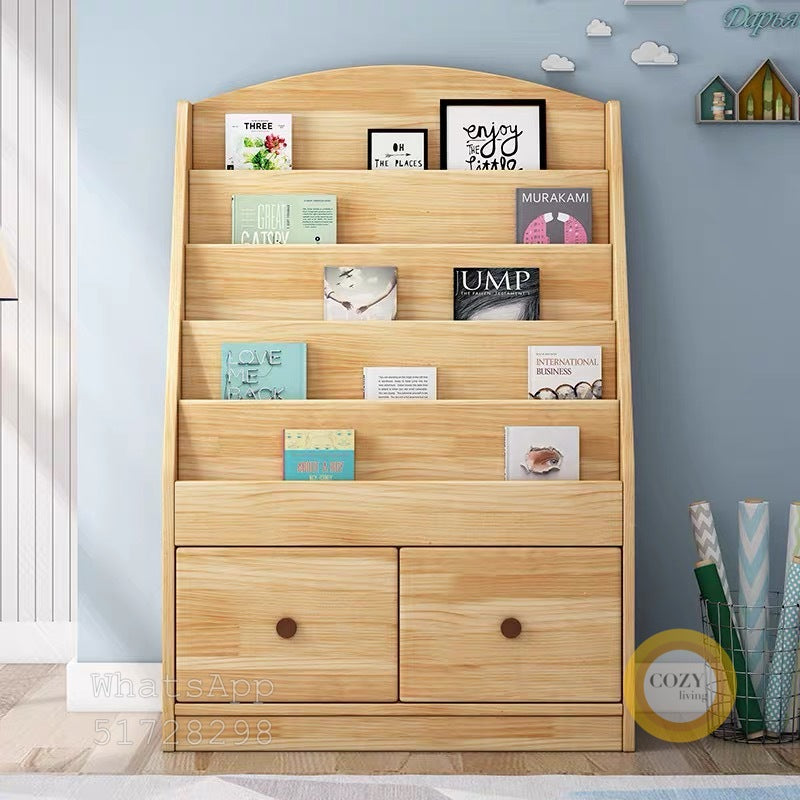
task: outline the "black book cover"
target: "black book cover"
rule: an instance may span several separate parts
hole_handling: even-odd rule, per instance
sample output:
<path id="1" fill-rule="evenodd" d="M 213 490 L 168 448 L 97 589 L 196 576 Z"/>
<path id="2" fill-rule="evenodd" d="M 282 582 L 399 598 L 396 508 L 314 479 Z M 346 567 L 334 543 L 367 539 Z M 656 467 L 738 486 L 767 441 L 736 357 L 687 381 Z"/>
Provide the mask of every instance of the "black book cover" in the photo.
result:
<path id="1" fill-rule="evenodd" d="M 493 267 L 489 268 L 467 267 L 454 268 L 454 320 L 539 320 L 539 269 L 535 267 Z"/>

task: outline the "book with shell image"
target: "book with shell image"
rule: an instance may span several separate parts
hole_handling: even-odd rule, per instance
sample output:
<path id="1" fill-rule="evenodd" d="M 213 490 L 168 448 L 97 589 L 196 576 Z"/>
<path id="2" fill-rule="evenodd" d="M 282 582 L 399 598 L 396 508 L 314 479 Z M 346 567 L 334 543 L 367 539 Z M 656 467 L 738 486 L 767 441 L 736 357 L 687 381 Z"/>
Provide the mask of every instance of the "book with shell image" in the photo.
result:
<path id="1" fill-rule="evenodd" d="M 543 400 L 585 400 L 602 399 L 602 348 L 598 346 L 571 346 L 549 345 L 547 346 L 529 346 L 528 351 L 528 391 L 530 399 Z"/>
<path id="2" fill-rule="evenodd" d="M 284 480 L 303 480 L 307 481 L 328 480 L 355 480 L 355 431 L 351 429 L 284 429 Z"/>
<path id="3" fill-rule="evenodd" d="M 395 320 L 397 313 L 397 268 L 393 266 L 325 266 L 324 271 L 324 320 Z"/>
<path id="4" fill-rule="evenodd" d="M 580 428 L 571 426 L 506 426 L 505 431 L 505 480 L 580 480 Z"/>

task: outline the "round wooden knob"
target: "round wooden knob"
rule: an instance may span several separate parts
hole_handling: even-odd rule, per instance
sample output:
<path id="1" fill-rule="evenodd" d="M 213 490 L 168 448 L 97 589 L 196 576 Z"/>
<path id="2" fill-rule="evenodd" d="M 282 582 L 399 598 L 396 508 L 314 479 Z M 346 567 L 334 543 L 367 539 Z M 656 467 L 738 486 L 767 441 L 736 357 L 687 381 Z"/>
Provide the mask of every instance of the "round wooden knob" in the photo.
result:
<path id="1" fill-rule="evenodd" d="M 276 631 L 281 638 L 288 639 L 292 638 L 297 633 L 297 624 L 295 620 L 289 617 L 287 617 L 279 620 L 276 625 Z"/>
<path id="2" fill-rule="evenodd" d="M 518 637 L 522 631 L 522 627 L 520 621 L 512 616 L 503 620 L 500 627 L 503 636 L 509 639 L 513 639 Z"/>

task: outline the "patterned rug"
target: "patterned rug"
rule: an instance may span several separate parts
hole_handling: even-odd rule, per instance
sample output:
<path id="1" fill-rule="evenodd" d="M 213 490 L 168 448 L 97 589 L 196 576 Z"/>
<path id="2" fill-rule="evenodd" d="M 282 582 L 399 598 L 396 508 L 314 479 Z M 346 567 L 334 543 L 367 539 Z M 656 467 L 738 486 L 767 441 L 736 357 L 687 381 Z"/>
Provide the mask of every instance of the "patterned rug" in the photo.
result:
<path id="1" fill-rule="evenodd" d="M 30 798 L 98 800 L 159 800 L 170 798 L 186 800 L 403 800 L 511 800 L 518 797 L 527 800 L 800 800 L 800 777 L 766 776 L 618 777 L 552 776 L 506 777 L 469 776 L 324 776 L 302 777 L 258 776 L 65 776 L 41 774 L 0 775 L 0 799 L 7 800 Z"/>

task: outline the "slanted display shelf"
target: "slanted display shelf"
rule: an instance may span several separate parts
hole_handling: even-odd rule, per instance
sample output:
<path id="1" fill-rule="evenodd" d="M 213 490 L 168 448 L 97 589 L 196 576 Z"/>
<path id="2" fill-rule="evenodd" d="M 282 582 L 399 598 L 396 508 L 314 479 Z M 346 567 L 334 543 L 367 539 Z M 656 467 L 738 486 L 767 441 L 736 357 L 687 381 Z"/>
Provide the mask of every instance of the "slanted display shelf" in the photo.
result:
<path id="1" fill-rule="evenodd" d="M 622 703 L 622 675 L 634 646 L 634 472 L 620 107 L 521 80 L 464 70 L 415 66 L 378 66 L 337 70 L 281 79 L 178 107 L 163 465 L 163 663 L 165 687 L 163 706 L 165 750 L 633 750 L 634 722 Z M 547 106 L 547 172 L 364 171 L 367 128 L 428 128 L 430 164 L 439 164 L 439 102 L 443 98 L 545 99 Z M 338 245 L 230 245 L 232 193 L 329 193 L 338 196 Z M 219 400 L 219 354 L 222 341 L 305 341 L 308 346 L 308 401 L 238 402 Z M 539 266 L 542 321 L 462 322 L 452 320 L 452 269 L 461 264 Z M 514 188 L 526 186 L 590 187 L 593 191 L 594 244 L 515 245 Z M 322 322 L 322 266 L 397 264 L 400 285 L 397 322 Z M 603 346 L 603 399 L 590 402 L 532 401 L 527 398 L 527 345 L 559 343 Z M 505 425 L 567 425 L 580 427 L 581 481 L 504 481 L 502 432 Z M 224 170 L 224 113 L 280 112 L 294 115 L 293 171 L 266 173 Z M 356 429 L 356 481 L 282 481 L 282 430 L 295 427 Z M 403 402 L 362 400 L 361 366 L 408 362 L 407 354 L 440 368 L 439 400 Z"/>

